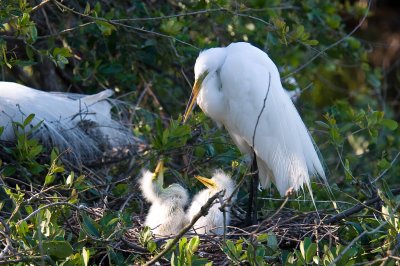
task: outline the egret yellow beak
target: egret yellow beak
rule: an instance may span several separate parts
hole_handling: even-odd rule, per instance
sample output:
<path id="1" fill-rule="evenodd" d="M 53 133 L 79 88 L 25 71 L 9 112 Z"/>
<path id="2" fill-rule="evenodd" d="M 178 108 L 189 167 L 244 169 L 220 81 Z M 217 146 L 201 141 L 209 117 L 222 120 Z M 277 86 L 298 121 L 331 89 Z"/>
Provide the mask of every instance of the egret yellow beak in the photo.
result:
<path id="1" fill-rule="evenodd" d="M 204 73 L 200 75 L 198 79 L 197 78 L 193 87 L 191 95 L 187 106 L 183 117 L 183 123 L 185 123 L 187 119 L 193 110 L 195 106 L 197 97 L 201 88 L 203 82 L 209 72 L 207 71 L 204 72 Z"/>
<path id="2" fill-rule="evenodd" d="M 164 177 L 164 173 L 166 169 L 165 169 L 163 160 L 159 160 L 155 170 L 153 179 L 156 179 L 157 177 L 157 181 L 161 188 L 163 187 Z"/>
<path id="3" fill-rule="evenodd" d="M 195 178 L 199 180 L 202 184 L 211 189 L 217 189 L 217 185 L 213 179 L 212 181 L 212 179 L 200 176 L 195 176 Z"/>

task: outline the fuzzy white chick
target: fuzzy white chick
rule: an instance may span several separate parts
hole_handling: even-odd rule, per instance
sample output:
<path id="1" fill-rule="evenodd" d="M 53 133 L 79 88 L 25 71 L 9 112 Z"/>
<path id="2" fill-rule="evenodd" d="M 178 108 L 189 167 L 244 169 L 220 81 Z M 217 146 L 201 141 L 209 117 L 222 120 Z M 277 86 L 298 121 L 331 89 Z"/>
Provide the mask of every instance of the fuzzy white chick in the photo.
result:
<path id="1" fill-rule="evenodd" d="M 145 225 L 150 227 L 153 233 L 160 236 L 165 236 L 178 233 L 187 222 L 184 209 L 188 203 L 189 197 L 187 190 L 180 185 L 175 183 L 165 188 L 163 186 L 165 169 L 162 161 L 160 161 L 157 166 L 155 172 L 153 173 L 148 170 L 144 171 L 143 175 L 139 182 L 143 195 L 148 202 L 152 204 L 150 208 L 145 221 Z"/>
<path id="2" fill-rule="evenodd" d="M 193 200 L 187 212 L 187 218 L 189 222 L 200 210 L 202 206 L 206 203 L 208 199 L 221 190 L 225 190 L 224 199 L 227 199 L 234 192 L 235 184 L 231 177 L 221 170 L 217 170 L 211 179 L 199 176 L 195 176 L 199 181 L 207 187 L 194 196 Z M 194 224 L 193 228 L 196 233 L 203 234 L 212 233 L 221 235 L 224 231 L 224 222 L 223 213 L 220 209 L 221 203 L 217 201 L 209 210 L 207 215 L 202 217 Z M 225 208 L 226 214 L 226 225 L 229 225 L 230 221 L 230 209 L 229 205 Z M 236 199 L 236 195 L 232 197 L 231 202 L 232 204 Z"/>

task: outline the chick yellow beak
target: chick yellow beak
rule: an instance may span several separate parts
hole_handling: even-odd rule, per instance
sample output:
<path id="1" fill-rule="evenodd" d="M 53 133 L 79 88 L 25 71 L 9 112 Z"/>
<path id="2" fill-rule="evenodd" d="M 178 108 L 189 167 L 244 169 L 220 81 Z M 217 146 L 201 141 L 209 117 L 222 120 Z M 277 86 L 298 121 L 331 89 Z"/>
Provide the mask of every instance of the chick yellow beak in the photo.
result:
<path id="1" fill-rule="evenodd" d="M 154 179 L 157 179 L 157 183 L 162 187 L 163 187 L 164 179 L 164 173 L 166 169 L 165 169 L 163 160 L 159 160 L 154 173 Z"/>
<path id="2" fill-rule="evenodd" d="M 202 184 L 211 189 L 217 189 L 217 185 L 213 179 L 212 181 L 212 179 L 200 176 L 195 176 L 195 178 L 199 180 Z"/>
<path id="3" fill-rule="evenodd" d="M 183 117 L 183 123 L 185 123 L 194 108 L 196 103 L 197 97 L 201 88 L 202 84 L 204 80 L 208 74 L 208 71 L 205 71 L 204 73 L 200 75 L 198 79 L 197 78 L 193 87 L 191 95 L 187 106 Z"/>

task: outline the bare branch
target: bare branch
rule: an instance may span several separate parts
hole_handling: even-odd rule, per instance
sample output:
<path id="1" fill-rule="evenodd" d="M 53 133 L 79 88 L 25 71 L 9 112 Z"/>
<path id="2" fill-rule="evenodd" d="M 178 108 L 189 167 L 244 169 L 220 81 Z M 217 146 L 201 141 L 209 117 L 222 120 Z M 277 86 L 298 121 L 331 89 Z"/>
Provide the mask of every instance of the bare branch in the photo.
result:
<path id="1" fill-rule="evenodd" d="M 337 223 L 337 222 L 346 218 L 352 215 L 353 214 L 357 213 L 367 207 L 377 202 L 381 201 L 381 198 L 378 196 L 376 197 L 366 201 L 363 203 L 359 203 L 354 206 L 355 207 L 350 208 L 345 211 L 338 214 L 325 220 L 324 223 L 329 224 Z M 400 188 L 395 189 L 391 190 L 391 193 L 395 195 L 400 194 Z"/>
<path id="2" fill-rule="evenodd" d="M 255 125 L 253 134 L 252 139 L 252 147 L 254 151 L 255 138 L 256 132 L 259 122 L 261 116 L 266 106 L 266 101 L 268 97 L 270 89 L 271 81 L 271 74 L 269 71 L 269 80 L 268 87 L 265 98 L 264 98 L 263 102 L 263 106 L 257 118 L 256 125 Z M 255 160 L 255 158 L 252 159 Z"/>
<path id="3" fill-rule="evenodd" d="M 45 6 L 45 5 L 51 1 L 52 0 L 43 0 L 43 1 L 31 9 L 30 13 L 32 13 L 40 9 Z"/>

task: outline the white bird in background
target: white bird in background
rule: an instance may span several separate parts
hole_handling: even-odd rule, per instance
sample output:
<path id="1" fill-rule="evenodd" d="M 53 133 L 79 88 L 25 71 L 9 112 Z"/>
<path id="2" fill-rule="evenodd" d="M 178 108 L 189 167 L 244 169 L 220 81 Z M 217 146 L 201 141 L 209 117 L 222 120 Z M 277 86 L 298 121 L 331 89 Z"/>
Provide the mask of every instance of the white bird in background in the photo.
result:
<path id="1" fill-rule="evenodd" d="M 31 113 L 35 114 L 34 118 L 26 129 L 29 130 L 40 122 L 41 124 L 30 136 L 38 140 L 48 148 L 56 147 L 61 153 L 71 147 L 72 154 L 66 154 L 66 158 L 72 162 L 83 163 L 99 160 L 105 152 L 134 145 L 139 141 L 133 135 L 131 130 L 120 122 L 113 119 L 111 115 L 114 100 L 109 98 L 114 93 L 109 89 L 93 95 L 84 95 L 68 93 L 52 93 L 36 90 L 13 82 L 0 82 L 0 127 L 4 127 L 4 131 L 0 136 L 0 140 L 7 141 L 15 141 L 13 122 L 22 123 Z"/>
<path id="2" fill-rule="evenodd" d="M 189 222 L 200 210 L 203 205 L 205 205 L 209 198 L 221 190 L 225 190 L 224 199 L 226 200 L 234 192 L 235 184 L 231 177 L 221 170 L 217 170 L 211 179 L 199 176 L 195 177 L 208 188 L 204 189 L 195 195 L 187 212 L 187 218 Z M 218 202 L 213 205 L 209 210 L 207 215 L 200 218 L 193 226 L 195 233 L 202 234 L 212 233 L 222 235 L 224 231 L 224 223 L 223 212 L 219 209 L 222 203 Z M 228 226 L 230 222 L 230 207 L 229 203 L 225 209 L 225 225 Z M 231 204 L 237 199 L 235 194 L 231 199 Z"/>
<path id="3" fill-rule="evenodd" d="M 310 175 L 318 175 L 326 181 L 324 171 L 311 137 L 308 131 L 290 98 L 282 86 L 278 69 L 266 53 L 250 44 L 243 42 L 239 43 L 233 43 L 226 47 L 209 49 L 201 52 L 195 63 L 195 82 L 190 100 L 184 115 L 185 122 L 195 106 L 195 100 L 203 111 L 221 126 L 222 125 L 226 128 L 234 142 L 242 153 L 252 155 L 254 150 L 258 166 L 260 182 L 264 189 L 273 181 L 282 197 L 289 189 L 300 190 L 305 182 L 310 191 Z"/>
<path id="4" fill-rule="evenodd" d="M 161 160 L 158 164 L 154 173 L 147 170 L 143 172 L 143 174 L 140 180 L 140 188 L 146 200 L 152 204 L 146 217 L 145 225 L 150 227 L 153 233 L 156 235 L 164 236 L 177 234 L 186 224 L 186 217 L 184 209 L 187 204 L 188 204 L 189 198 L 188 192 L 180 185 L 175 183 L 163 189 L 164 177 L 164 168 L 163 163 Z"/>

